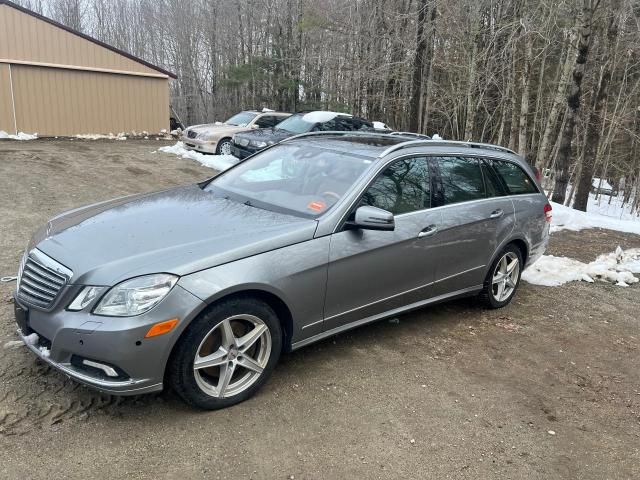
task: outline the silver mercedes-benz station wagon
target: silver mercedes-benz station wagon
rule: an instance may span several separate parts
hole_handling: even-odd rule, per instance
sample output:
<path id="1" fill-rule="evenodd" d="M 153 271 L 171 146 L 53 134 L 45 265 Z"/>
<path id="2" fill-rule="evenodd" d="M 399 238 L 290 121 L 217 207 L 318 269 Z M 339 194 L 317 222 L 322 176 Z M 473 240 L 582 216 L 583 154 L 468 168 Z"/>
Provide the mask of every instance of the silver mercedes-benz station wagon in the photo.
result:
<path id="1" fill-rule="evenodd" d="M 33 236 L 22 260 L 15 297 L 15 312 L 20 335 L 35 355 L 72 378 L 106 392 L 125 395 L 157 391 L 168 385 L 191 405 L 208 409 L 225 407 L 247 399 L 265 383 L 283 351 L 290 351 L 357 326 L 447 299 L 476 294 L 491 308 L 503 307 L 515 296 L 522 270 L 540 256 L 547 246 L 551 208 L 530 167 L 519 157 L 505 148 L 475 143 L 407 139 L 396 135 L 324 132 L 290 138 L 259 153 L 219 175 L 201 183 L 155 193 L 135 195 L 69 211 L 52 219 Z"/>

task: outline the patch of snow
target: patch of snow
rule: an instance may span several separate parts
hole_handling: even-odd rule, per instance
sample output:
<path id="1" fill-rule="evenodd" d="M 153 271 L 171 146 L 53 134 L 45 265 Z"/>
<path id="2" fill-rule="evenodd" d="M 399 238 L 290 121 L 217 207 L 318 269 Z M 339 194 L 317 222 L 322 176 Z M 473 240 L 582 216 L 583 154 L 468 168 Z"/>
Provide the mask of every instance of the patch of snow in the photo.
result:
<path id="1" fill-rule="evenodd" d="M 50 356 L 50 350 L 46 347 L 43 346 L 39 348 L 39 350 L 41 353 L 42 357 L 47 358 L 51 357 Z"/>
<path id="2" fill-rule="evenodd" d="M 385 124 L 385 123 L 377 121 L 373 121 L 373 128 L 375 129 L 386 130 L 390 128 Z"/>
<path id="3" fill-rule="evenodd" d="M 36 133 L 32 134 L 28 134 L 23 132 L 18 132 L 17 135 L 10 134 L 0 129 L 0 139 L 20 140 L 21 141 L 34 140 L 38 138 L 38 134 Z"/>
<path id="4" fill-rule="evenodd" d="M 602 190 L 613 190 L 613 187 L 608 183 L 606 179 L 601 179 L 597 177 L 593 177 L 592 182 L 592 187 L 594 188 L 598 188 L 598 187 Z"/>
<path id="5" fill-rule="evenodd" d="M 108 135 L 94 133 L 78 134 L 73 137 L 75 138 L 86 140 L 98 140 L 102 139 L 115 140 L 126 140 L 127 138 L 125 132 L 121 132 L 116 135 L 112 133 L 106 134 Z"/>
<path id="6" fill-rule="evenodd" d="M 443 139 L 438 133 L 434 133 L 432 136 L 432 139 L 435 140 L 443 140 Z"/>
<path id="7" fill-rule="evenodd" d="M 14 349 L 25 345 L 23 341 L 21 340 L 13 340 L 5 343 L 3 347 L 5 349 Z"/>
<path id="8" fill-rule="evenodd" d="M 274 112 L 275 110 L 264 107 L 262 110 L 262 113 L 270 112 Z"/>
<path id="9" fill-rule="evenodd" d="M 640 222 L 631 218 L 625 219 L 602 214 L 594 211 L 583 212 L 552 202 L 552 220 L 550 232 L 552 233 L 563 230 L 568 230 L 577 231 L 589 228 L 601 228 L 630 233 L 640 234 Z"/>
<path id="10" fill-rule="evenodd" d="M 159 133 L 161 134 L 159 135 L 166 135 L 167 133 L 167 129 L 161 129 Z"/>
<path id="11" fill-rule="evenodd" d="M 634 274 L 640 274 L 640 249 L 630 249 L 623 251 L 619 246 L 615 252 L 598 256 L 596 260 L 587 264 L 576 260 L 564 257 L 556 257 L 552 255 L 544 255 L 522 273 L 522 279 L 529 283 L 546 286 L 558 286 L 573 281 L 582 281 L 593 283 L 596 279 L 612 283 L 619 286 L 628 286 L 640 281 Z"/>
<path id="12" fill-rule="evenodd" d="M 159 151 L 176 155 L 182 158 L 185 158 L 197 161 L 202 165 L 219 171 L 224 171 L 237 163 L 238 159 L 231 155 L 207 155 L 191 150 L 187 150 L 184 146 L 183 142 L 178 141 L 175 145 L 162 147 L 157 150 Z"/>
<path id="13" fill-rule="evenodd" d="M 314 111 L 303 115 L 302 119 L 307 122 L 312 123 L 321 123 L 329 121 L 333 119 L 339 115 L 347 115 L 345 114 L 341 114 L 337 112 L 327 111 Z"/>
<path id="14" fill-rule="evenodd" d="M 33 333 L 25 337 L 24 338 L 24 343 L 28 345 L 35 345 L 38 343 L 39 339 L 39 338 L 38 334 L 34 333 Z"/>

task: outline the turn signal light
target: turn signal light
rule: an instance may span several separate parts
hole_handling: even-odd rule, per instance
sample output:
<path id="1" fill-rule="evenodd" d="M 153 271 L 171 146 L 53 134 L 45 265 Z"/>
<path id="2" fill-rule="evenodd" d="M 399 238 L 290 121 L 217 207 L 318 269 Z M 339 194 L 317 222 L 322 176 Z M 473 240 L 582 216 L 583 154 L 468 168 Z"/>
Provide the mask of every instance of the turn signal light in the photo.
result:
<path id="1" fill-rule="evenodd" d="M 544 211 L 545 219 L 547 222 L 551 222 L 552 220 L 552 207 L 548 202 L 544 207 Z"/>
<path id="2" fill-rule="evenodd" d="M 168 333 L 175 328 L 178 323 L 178 319 L 174 318 L 166 321 L 160 322 L 152 326 L 146 334 L 144 338 L 148 338 L 161 335 Z"/>

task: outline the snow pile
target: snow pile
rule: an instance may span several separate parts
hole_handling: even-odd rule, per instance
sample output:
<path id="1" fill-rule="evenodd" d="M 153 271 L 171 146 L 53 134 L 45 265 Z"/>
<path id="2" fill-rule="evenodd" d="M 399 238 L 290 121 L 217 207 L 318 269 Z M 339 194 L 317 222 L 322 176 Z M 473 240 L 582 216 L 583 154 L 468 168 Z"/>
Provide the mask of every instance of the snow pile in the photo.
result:
<path id="1" fill-rule="evenodd" d="M 7 132 L 0 130 L 0 139 L 20 140 L 23 141 L 30 140 L 34 140 L 38 138 L 37 133 L 32 134 L 28 134 L 23 132 L 18 132 L 18 134 L 16 135 L 8 134 Z"/>
<path id="2" fill-rule="evenodd" d="M 373 121 L 373 128 L 376 129 L 384 130 L 388 130 L 389 128 L 385 123 L 378 121 Z"/>
<path id="3" fill-rule="evenodd" d="M 613 188 L 606 179 L 602 179 L 597 177 L 593 177 L 592 180 L 592 187 L 595 188 L 600 188 L 602 192 L 603 191 L 607 190 L 612 192 Z"/>
<path id="4" fill-rule="evenodd" d="M 184 146 L 183 142 L 177 142 L 175 145 L 162 147 L 157 150 L 159 151 L 176 155 L 182 158 L 185 158 L 197 161 L 202 165 L 219 171 L 223 171 L 229 168 L 238 162 L 237 158 L 231 155 L 207 155 L 191 150 L 187 150 Z"/>
<path id="5" fill-rule="evenodd" d="M 550 232 L 552 233 L 563 230 L 568 230 L 577 231 L 589 228 L 601 228 L 615 230 L 623 232 L 640 234 L 640 222 L 630 219 L 623 219 L 605 215 L 594 212 L 583 212 L 552 202 L 552 222 Z"/>
<path id="6" fill-rule="evenodd" d="M 25 337 L 24 336 L 24 340 L 25 344 L 30 345 L 35 345 L 37 344 L 39 340 L 39 336 L 35 333 L 33 333 L 29 335 Z"/>
<path id="7" fill-rule="evenodd" d="M 84 134 L 78 134 L 73 137 L 86 140 L 97 140 L 101 139 L 116 140 L 127 140 L 127 135 L 123 132 L 121 132 L 116 135 L 109 133 L 108 135 L 92 133 Z"/>
<path id="8" fill-rule="evenodd" d="M 438 133 L 434 133 L 432 136 L 432 140 L 443 140 L 443 139 Z"/>
<path id="9" fill-rule="evenodd" d="M 264 107 L 261 111 L 263 113 L 272 112 L 276 111 L 275 110 Z"/>
<path id="10" fill-rule="evenodd" d="M 547 286 L 558 286 L 573 281 L 584 281 L 592 283 L 596 280 L 601 280 L 625 287 L 640 281 L 634 274 L 640 274 L 640 249 L 629 249 L 624 252 L 619 246 L 614 253 L 601 255 L 594 261 L 587 264 L 579 261 L 564 257 L 556 257 L 552 255 L 544 255 L 522 273 L 522 279 L 533 284 Z"/>

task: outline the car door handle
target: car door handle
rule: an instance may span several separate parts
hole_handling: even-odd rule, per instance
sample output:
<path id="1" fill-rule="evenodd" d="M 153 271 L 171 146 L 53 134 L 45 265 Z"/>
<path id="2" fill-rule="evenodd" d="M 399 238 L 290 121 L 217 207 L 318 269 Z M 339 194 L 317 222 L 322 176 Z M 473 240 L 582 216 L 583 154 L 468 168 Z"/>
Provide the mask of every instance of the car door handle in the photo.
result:
<path id="1" fill-rule="evenodd" d="M 419 232 L 418 237 L 419 238 L 431 236 L 437 233 L 438 229 L 437 225 L 433 224 L 426 227 L 421 231 Z"/>
<path id="2" fill-rule="evenodd" d="M 498 209 L 496 210 L 495 210 L 491 213 L 489 218 L 493 219 L 502 217 L 504 215 L 504 211 L 502 209 Z"/>

